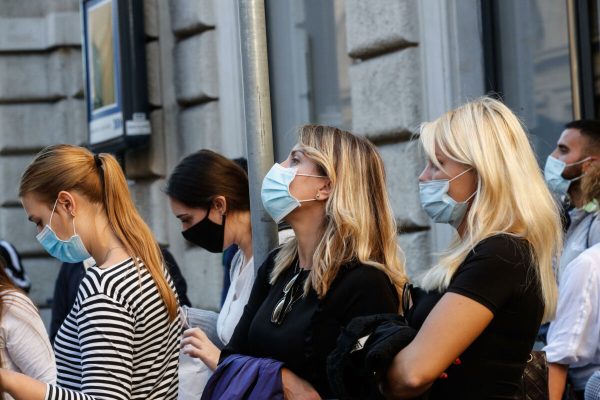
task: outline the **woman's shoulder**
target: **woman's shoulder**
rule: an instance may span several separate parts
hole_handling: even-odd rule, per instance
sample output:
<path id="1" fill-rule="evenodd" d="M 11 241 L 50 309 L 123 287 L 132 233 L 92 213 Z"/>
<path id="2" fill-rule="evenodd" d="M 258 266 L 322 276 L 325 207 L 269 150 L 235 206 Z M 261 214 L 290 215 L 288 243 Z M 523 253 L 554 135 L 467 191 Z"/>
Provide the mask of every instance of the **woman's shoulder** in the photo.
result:
<path id="1" fill-rule="evenodd" d="M 372 265 L 362 263 L 357 261 L 345 264 L 341 267 L 338 276 L 340 286 L 345 287 L 352 287 L 354 286 L 367 287 L 371 290 L 376 289 L 377 286 L 382 286 L 386 287 L 391 285 L 391 280 L 387 274 L 382 270 Z"/>
<path id="2" fill-rule="evenodd" d="M 521 237 L 505 233 L 499 233 L 484 239 L 477 244 L 473 249 L 470 255 L 475 257 L 479 256 L 492 257 L 505 262 L 513 264 L 518 263 L 523 263 L 528 264 L 528 262 L 531 258 L 531 248 L 527 240 Z"/>
<path id="3" fill-rule="evenodd" d="M 6 313 L 29 314 L 38 315 L 37 308 L 28 296 L 18 290 L 9 289 L 1 292 L 0 295 L 4 311 Z"/>

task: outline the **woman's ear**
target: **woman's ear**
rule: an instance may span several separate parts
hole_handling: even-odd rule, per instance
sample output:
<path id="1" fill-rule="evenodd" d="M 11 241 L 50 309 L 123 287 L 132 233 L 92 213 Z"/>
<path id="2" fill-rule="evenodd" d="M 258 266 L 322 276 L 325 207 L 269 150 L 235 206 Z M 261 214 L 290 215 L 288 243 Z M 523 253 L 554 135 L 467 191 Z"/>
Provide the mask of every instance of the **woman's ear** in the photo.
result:
<path id="1" fill-rule="evenodd" d="M 68 214 L 74 217 L 77 211 L 77 206 L 75 197 L 70 192 L 66 191 L 59 191 L 57 199 L 57 211 L 59 207 L 63 210 Z"/>
<path id="2" fill-rule="evenodd" d="M 324 201 L 328 199 L 331 193 L 331 182 L 328 178 L 323 185 L 318 189 L 315 198 L 318 200 L 322 200 Z"/>
<path id="3" fill-rule="evenodd" d="M 225 197 L 223 196 L 218 196 L 213 199 L 212 207 L 218 211 L 221 215 L 226 215 L 227 213 L 227 201 Z"/>

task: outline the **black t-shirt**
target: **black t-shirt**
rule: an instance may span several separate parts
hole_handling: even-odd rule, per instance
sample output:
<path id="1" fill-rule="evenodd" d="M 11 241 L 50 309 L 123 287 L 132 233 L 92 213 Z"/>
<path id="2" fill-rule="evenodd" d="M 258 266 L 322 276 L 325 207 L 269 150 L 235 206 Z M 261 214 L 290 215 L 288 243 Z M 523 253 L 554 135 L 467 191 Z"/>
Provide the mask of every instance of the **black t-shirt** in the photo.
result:
<path id="1" fill-rule="evenodd" d="M 291 267 L 271 286 L 268 280 L 274 264 L 274 253 L 272 253 L 260 268 L 247 305 L 230 341 L 221 354 L 221 360 L 231 354 L 243 354 L 255 357 L 271 358 L 284 362 L 286 367 L 312 384 L 322 397 L 327 398 L 333 396 L 327 380 L 326 371 L 326 358 L 334 348 L 342 327 L 355 317 L 383 313 L 394 313 L 398 311 L 399 303 L 397 292 L 387 275 L 376 268 L 358 263 L 351 263 L 343 266 L 324 298 L 319 300 L 315 291 L 311 289 L 307 295 L 296 302 L 281 324 L 277 325 L 270 321 L 276 304 L 283 297 L 283 289 L 295 273 Z M 300 275 L 300 279 L 306 279 L 308 275 L 308 270 Z"/>
<path id="2" fill-rule="evenodd" d="M 456 293 L 474 300 L 488 308 L 495 316 L 483 332 L 465 351 L 460 357 L 461 365 L 453 365 L 447 370 L 448 378 L 437 380 L 432 387 L 430 399 L 459 399 L 463 400 L 502 399 L 519 399 L 518 392 L 522 374 L 543 316 L 544 308 L 539 282 L 530 259 L 530 248 L 524 240 L 507 235 L 496 235 L 481 242 L 474 248 L 457 270 L 446 292 Z M 415 300 L 415 305 L 408 315 L 409 323 L 416 328 L 420 328 L 428 314 L 443 294 L 431 292 L 418 295 Z"/>

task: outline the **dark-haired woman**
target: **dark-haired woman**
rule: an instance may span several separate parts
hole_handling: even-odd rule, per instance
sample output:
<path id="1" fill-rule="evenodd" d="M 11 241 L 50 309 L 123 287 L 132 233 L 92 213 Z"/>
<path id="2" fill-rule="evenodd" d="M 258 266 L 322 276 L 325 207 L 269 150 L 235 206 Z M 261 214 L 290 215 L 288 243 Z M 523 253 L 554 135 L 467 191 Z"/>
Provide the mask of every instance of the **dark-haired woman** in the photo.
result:
<path id="1" fill-rule="evenodd" d="M 177 165 L 169 178 L 166 190 L 173 214 L 181 221 L 183 235 L 185 239 L 213 253 L 219 253 L 234 244 L 240 248 L 232 260 L 230 275 L 231 284 L 216 322 L 216 333 L 220 342 L 224 345 L 228 343 L 248 301 L 255 277 L 252 244 L 252 238 L 248 180 L 246 172 L 235 162 L 215 152 L 208 150 L 201 150 L 186 157 Z M 220 351 L 203 330 L 197 327 L 186 330 L 183 337 L 193 341 L 204 350 L 201 355 L 191 346 L 184 346 L 183 353 L 203 361 L 204 365 L 199 366 L 201 371 L 189 385 L 195 385 L 195 390 L 201 390 L 215 368 Z M 188 384 L 182 375 L 181 382 L 184 391 Z"/>

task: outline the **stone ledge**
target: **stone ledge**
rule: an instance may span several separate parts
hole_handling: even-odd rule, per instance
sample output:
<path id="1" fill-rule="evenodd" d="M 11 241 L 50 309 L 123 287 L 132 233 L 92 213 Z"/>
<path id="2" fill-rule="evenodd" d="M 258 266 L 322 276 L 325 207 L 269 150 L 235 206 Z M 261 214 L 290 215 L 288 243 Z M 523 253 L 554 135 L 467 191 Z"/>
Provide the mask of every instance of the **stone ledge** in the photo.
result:
<path id="1" fill-rule="evenodd" d="M 178 137 L 178 154 L 183 157 L 203 148 L 207 148 L 222 153 L 227 146 L 222 140 L 219 109 L 219 105 L 217 101 L 181 110 L 178 116 L 178 127 L 177 131 Z"/>
<path id="2" fill-rule="evenodd" d="M 0 103 L 52 101 L 68 97 L 81 96 L 83 89 L 83 82 L 81 52 L 77 49 L 61 49 L 48 53 L 0 55 Z"/>
<path id="3" fill-rule="evenodd" d="M 154 38 L 158 38 L 159 34 L 159 26 L 158 9 L 157 0 L 143 0 L 144 2 L 143 9 L 144 7 L 144 29 L 146 37 Z"/>
<path id="4" fill-rule="evenodd" d="M 216 45 L 216 31 L 208 31 L 201 34 L 190 37 L 177 43 L 175 47 L 175 75 L 177 78 L 175 82 L 176 96 L 178 102 L 185 105 L 202 103 L 214 99 L 218 97 L 218 67 Z"/>
<path id="5" fill-rule="evenodd" d="M 64 46 L 80 46 L 81 42 L 81 37 L 80 16 L 79 12 L 56 12 L 48 14 L 44 17 L 32 18 L 14 18 L 0 17 L 0 52 L 42 51 Z"/>
<path id="6" fill-rule="evenodd" d="M 55 103 L 23 104 L 0 105 L 0 154 L 13 154 L 34 153 L 51 144 L 62 143 L 81 145 L 87 142 L 87 129 L 85 119 L 85 106 L 82 100 L 69 99 Z"/>
<path id="7" fill-rule="evenodd" d="M 418 11 L 417 2 L 413 0 L 379 0 L 371 2 L 360 0 L 346 0 L 346 7 L 347 45 L 349 55 L 354 58 L 366 58 L 414 45 L 418 42 Z"/>
<path id="8" fill-rule="evenodd" d="M 168 3 L 170 4 L 171 23 L 174 34 L 180 37 L 190 35 L 214 28 L 215 24 L 215 16 L 213 0 L 172 0 Z"/>
<path id="9" fill-rule="evenodd" d="M 420 69 L 420 57 L 418 48 L 410 48 L 354 64 L 350 68 L 353 127 L 354 132 L 365 135 L 375 140 L 379 137 L 384 138 L 405 132 L 417 132 L 422 119 L 422 94 Z"/>

